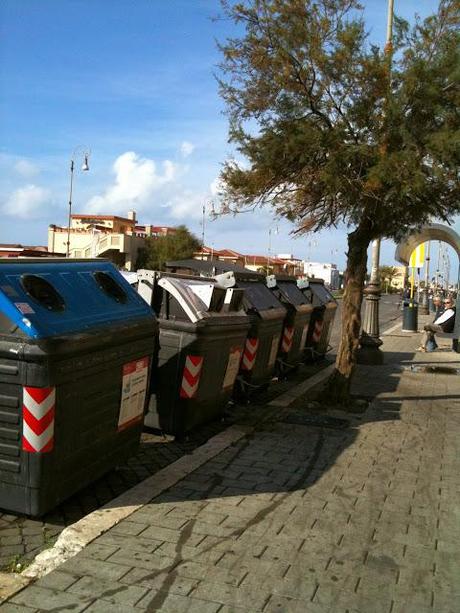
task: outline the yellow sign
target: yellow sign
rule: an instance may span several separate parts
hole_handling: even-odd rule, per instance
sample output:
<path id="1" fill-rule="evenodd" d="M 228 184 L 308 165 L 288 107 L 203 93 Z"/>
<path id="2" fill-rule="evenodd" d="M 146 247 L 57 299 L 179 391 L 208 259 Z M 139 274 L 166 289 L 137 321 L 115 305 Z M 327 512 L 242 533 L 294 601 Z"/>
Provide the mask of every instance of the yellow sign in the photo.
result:
<path id="1" fill-rule="evenodd" d="M 409 263 L 409 267 L 414 268 L 420 268 L 424 266 L 425 262 L 425 243 L 421 243 L 421 244 L 417 246 L 415 250 L 412 252 Z"/>

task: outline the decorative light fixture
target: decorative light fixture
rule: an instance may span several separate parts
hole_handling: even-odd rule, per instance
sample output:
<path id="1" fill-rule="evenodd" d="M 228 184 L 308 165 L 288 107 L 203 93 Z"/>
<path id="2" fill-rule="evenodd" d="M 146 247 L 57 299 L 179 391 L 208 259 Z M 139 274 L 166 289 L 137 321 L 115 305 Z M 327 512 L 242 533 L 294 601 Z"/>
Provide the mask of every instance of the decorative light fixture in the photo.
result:
<path id="1" fill-rule="evenodd" d="M 78 155 L 83 151 L 83 163 L 80 169 L 85 172 L 89 170 L 89 158 L 91 151 L 84 147 L 78 146 L 73 152 L 70 162 L 70 184 L 69 199 L 68 206 L 69 204 L 68 219 L 67 237 L 66 250 L 66 257 L 69 258 L 70 256 L 70 239 L 71 223 L 72 207 L 73 185 L 75 164 L 74 159 Z"/>

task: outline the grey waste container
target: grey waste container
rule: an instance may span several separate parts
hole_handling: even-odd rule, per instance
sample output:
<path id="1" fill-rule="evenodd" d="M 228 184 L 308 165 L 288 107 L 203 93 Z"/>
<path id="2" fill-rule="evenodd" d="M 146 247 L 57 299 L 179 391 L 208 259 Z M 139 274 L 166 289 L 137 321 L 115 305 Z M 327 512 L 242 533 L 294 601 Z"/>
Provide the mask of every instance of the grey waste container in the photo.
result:
<path id="1" fill-rule="evenodd" d="M 286 315 L 286 309 L 266 286 L 265 276 L 259 273 L 221 261 L 182 260 L 167 263 L 167 269 L 174 271 L 192 271 L 197 274 L 217 279 L 219 284 L 225 287 L 232 287 L 244 289 L 243 307 L 249 317 L 250 327 L 246 340 L 235 391 L 238 399 L 242 397 L 248 399 L 267 388 L 275 373 L 284 320 Z"/>
<path id="2" fill-rule="evenodd" d="M 221 416 L 231 397 L 249 327 L 248 317 L 241 307 L 241 299 L 225 305 L 226 290 L 217 286 L 216 282 L 196 277 L 144 270 L 138 270 L 139 294 L 152 306 L 158 318 L 160 333 L 160 344 L 158 368 L 158 377 L 152 381 L 152 396 L 145 422 L 148 426 L 161 428 L 166 433 L 181 436 L 192 428 Z"/>
<path id="3" fill-rule="evenodd" d="M 157 340 L 157 323 L 151 310 L 108 261 L 100 260 L 44 259 L 0 260 L 0 508 L 31 515 L 41 515 L 78 490 L 122 462 L 137 450 L 139 444 L 149 377 Z"/>
<path id="4" fill-rule="evenodd" d="M 312 357 L 320 357 L 325 355 L 329 348 L 331 335 L 337 309 L 337 302 L 330 291 L 325 287 L 324 280 L 313 278 L 308 279 L 303 279 L 298 281 L 299 287 L 310 302 L 314 308 L 310 321 L 306 345 Z"/>
<path id="5" fill-rule="evenodd" d="M 287 310 L 279 351 L 279 358 L 278 362 L 280 374 L 284 374 L 297 367 L 304 360 L 306 342 L 310 321 L 314 308 L 307 298 L 297 286 L 296 278 L 288 275 L 269 275 L 266 280 L 269 289 Z"/>

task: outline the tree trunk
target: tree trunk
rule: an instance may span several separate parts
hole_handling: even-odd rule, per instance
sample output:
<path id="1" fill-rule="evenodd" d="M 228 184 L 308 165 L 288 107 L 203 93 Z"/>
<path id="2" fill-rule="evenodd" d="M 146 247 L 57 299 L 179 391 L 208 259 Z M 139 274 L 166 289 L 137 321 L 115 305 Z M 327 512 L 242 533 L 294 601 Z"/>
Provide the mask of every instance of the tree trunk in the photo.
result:
<path id="1" fill-rule="evenodd" d="M 345 276 L 345 289 L 342 302 L 341 339 L 335 365 L 336 369 L 329 382 L 328 389 L 328 396 L 331 401 L 346 406 L 350 405 L 350 387 L 352 375 L 356 361 L 356 355 L 359 345 L 359 337 L 361 325 L 361 308 L 367 261 L 367 252 L 371 239 L 367 227 L 360 226 L 348 235 L 348 243 L 347 266 Z"/>

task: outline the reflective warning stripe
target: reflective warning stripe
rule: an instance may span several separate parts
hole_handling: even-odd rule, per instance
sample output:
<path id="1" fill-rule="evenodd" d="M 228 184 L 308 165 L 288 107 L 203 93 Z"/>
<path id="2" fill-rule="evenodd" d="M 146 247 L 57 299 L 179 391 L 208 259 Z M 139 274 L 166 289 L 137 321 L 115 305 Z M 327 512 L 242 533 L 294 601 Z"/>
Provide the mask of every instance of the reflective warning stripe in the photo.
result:
<path id="1" fill-rule="evenodd" d="M 294 327 L 285 327 L 283 335 L 282 343 L 281 348 L 282 352 L 287 353 L 291 350 L 294 332 Z"/>
<path id="2" fill-rule="evenodd" d="M 323 320 L 318 320 L 316 321 L 315 321 L 313 333 L 312 338 L 315 343 L 319 342 L 321 336 L 323 325 Z"/>
<path id="3" fill-rule="evenodd" d="M 23 405 L 22 409 L 23 417 L 23 425 L 22 448 L 25 451 L 35 453 L 43 453 L 50 452 L 54 446 L 54 430 L 55 404 L 56 392 L 55 387 L 42 388 L 32 387 L 23 387 Z"/>
<path id="4" fill-rule="evenodd" d="M 259 344 L 259 339 L 255 338 L 247 338 L 245 345 L 243 356 L 241 364 L 241 370 L 251 371 L 254 365 Z"/>
<path id="5" fill-rule="evenodd" d="M 196 395 L 199 385 L 203 362 L 203 357 L 188 355 L 186 359 L 180 391 L 180 397 L 188 399 L 192 398 Z"/>

